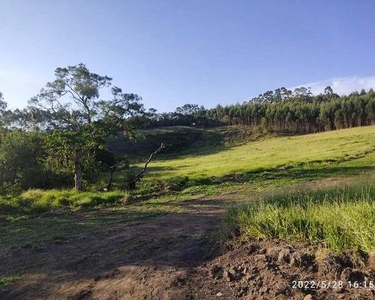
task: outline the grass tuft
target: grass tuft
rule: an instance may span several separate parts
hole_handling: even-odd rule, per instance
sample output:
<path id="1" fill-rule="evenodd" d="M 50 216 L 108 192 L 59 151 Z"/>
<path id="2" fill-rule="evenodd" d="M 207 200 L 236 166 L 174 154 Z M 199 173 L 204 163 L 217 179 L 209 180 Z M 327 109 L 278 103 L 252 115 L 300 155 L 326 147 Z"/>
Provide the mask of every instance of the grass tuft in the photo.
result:
<path id="1" fill-rule="evenodd" d="M 21 279 L 21 276 L 17 275 L 13 276 L 0 276 L 0 288 L 10 284 Z"/>

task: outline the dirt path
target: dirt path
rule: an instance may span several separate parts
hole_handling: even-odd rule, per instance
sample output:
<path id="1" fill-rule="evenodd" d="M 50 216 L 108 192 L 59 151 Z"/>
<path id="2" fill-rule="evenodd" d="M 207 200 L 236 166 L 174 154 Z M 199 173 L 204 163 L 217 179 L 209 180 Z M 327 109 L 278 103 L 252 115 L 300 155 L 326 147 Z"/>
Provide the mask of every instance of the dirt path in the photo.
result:
<path id="1" fill-rule="evenodd" d="M 9 249 L 1 252 L 0 261 L 0 270 L 24 273 L 21 280 L 0 292 L 0 299 L 189 299 L 193 297 L 187 284 L 189 275 L 194 272 L 194 268 L 217 254 L 217 248 L 212 244 L 213 236 L 218 237 L 220 228 L 222 213 L 227 203 L 225 199 L 219 200 L 199 200 L 179 202 L 175 204 L 184 209 L 185 213 L 172 213 L 156 218 L 147 220 L 136 225 L 126 226 L 107 235 L 92 236 L 82 240 L 77 239 L 63 244 L 48 244 L 41 249 Z"/>

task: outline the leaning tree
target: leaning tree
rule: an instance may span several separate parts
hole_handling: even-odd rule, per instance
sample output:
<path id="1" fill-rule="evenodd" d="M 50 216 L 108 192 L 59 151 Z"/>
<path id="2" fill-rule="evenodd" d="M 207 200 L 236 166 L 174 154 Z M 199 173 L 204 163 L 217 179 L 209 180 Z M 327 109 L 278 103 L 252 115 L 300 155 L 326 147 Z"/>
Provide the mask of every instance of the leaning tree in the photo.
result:
<path id="1" fill-rule="evenodd" d="M 112 78 L 92 73 L 83 63 L 65 68 L 56 68 L 55 73 L 55 80 L 47 83 L 37 96 L 31 98 L 29 110 L 34 116 L 33 120 L 39 116 L 43 116 L 38 121 L 40 126 L 51 132 L 48 139 L 50 163 L 55 168 L 74 175 L 75 190 L 82 190 L 84 166 L 91 166 L 95 161 L 94 157 L 97 153 L 105 150 L 105 139 L 115 133 L 121 131 L 131 132 L 134 128 L 127 121 L 130 117 L 138 115 L 144 112 L 144 106 L 140 103 L 141 99 L 138 95 L 125 93 L 118 87 L 111 87 Z M 110 95 L 107 99 L 103 99 L 101 95 Z"/>

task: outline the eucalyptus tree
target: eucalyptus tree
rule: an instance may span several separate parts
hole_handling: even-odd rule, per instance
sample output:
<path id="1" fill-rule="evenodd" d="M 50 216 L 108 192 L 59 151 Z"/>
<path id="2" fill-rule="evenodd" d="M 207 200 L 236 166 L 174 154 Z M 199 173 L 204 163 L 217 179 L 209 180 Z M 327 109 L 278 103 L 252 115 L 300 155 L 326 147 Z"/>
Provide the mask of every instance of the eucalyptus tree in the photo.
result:
<path id="1" fill-rule="evenodd" d="M 7 106 L 6 102 L 4 100 L 2 92 L 0 92 L 0 114 L 2 114 L 3 113 Z"/>
<path id="2" fill-rule="evenodd" d="M 82 190 L 84 167 L 88 168 L 94 164 L 96 153 L 105 149 L 105 141 L 107 137 L 119 131 L 133 132 L 133 125 L 128 122 L 129 118 L 142 114 L 144 110 L 140 97 L 136 94 L 125 93 L 118 87 L 111 87 L 112 78 L 91 72 L 83 63 L 65 68 L 56 68 L 55 73 L 55 80 L 47 83 L 37 96 L 30 99 L 30 111 L 39 112 L 38 116 L 43 116 L 38 120 L 40 125 L 52 132 L 48 137 L 49 153 L 51 166 L 64 172 L 69 172 L 74 176 L 75 190 Z M 102 95 L 106 96 L 110 99 L 103 99 Z"/>
<path id="3" fill-rule="evenodd" d="M 4 130 L 6 123 L 5 119 L 7 104 L 4 100 L 4 98 L 2 93 L 0 90 L 0 136 L 1 138 L 1 134 Z"/>
<path id="4" fill-rule="evenodd" d="M 324 90 L 324 94 L 328 95 L 329 96 L 333 95 L 333 88 L 332 90 L 331 86 L 327 86 Z"/>
<path id="5" fill-rule="evenodd" d="M 3 94 L 0 90 L 0 110 L 4 110 L 6 107 L 6 102 L 5 104 Z"/>

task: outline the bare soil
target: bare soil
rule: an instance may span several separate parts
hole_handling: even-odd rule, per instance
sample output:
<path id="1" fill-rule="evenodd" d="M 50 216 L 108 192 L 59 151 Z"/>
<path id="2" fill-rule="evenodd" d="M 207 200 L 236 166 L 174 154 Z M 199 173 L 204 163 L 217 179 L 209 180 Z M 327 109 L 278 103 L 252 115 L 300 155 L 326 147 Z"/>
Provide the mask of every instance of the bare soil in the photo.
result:
<path id="1" fill-rule="evenodd" d="M 374 289 L 363 287 L 349 287 L 347 282 L 364 282 L 369 285 L 373 279 L 375 287 L 375 260 L 371 254 L 348 252 L 335 256 L 324 256 L 310 249 L 308 245 L 289 244 L 279 240 L 258 240 L 248 241 L 229 249 L 224 250 L 220 246 L 220 236 L 221 218 L 229 199 L 201 200 L 182 201 L 175 205 L 185 208 L 185 213 L 172 213 L 121 228 L 107 234 L 96 234 L 80 239 L 79 238 L 60 243 L 48 243 L 42 248 L 13 248 L 0 245 L 0 275 L 9 273 L 22 274 L 22 279 L 0 289 L 0 299 L 68 299 L 72 300 L 97 299 L 284 299 L 374 299 Z M 312 282 L 323 281 L 341 281 L 346 285 L 342 287 L 332 286 L 328 288 L 311 288 Z M 309 281 L 308 285 L 301 288 L 292 288 L 295 280 Z"/>
<path id="2" fill-rule="evenodd" d="M 186 213 L 171 213 L 136 224 L 129 225 L 105 235 L 100 234 L 56 244 L 50 243 L 38 248 L 13 248 L 0 245 L 0 274 L 22 274 L 22 279 L 0 290 L 0 299 L 142 299 L 184 299 L 194 295 L 194 289 L 189 286 L 188 279 L 196 267 L 218 254 L 218 247 L 211 242 L 219 235 L 221 217 L 225 204 L 225 200 L 196 200 L 179 202 L 178 206 L 185 209 Z"/>
<path id="3" fill-rule="evenodd" d="M 363 252 L 346 251 L 336 255 L 324 255 L 315 250 L 309 249 L 308 245 L 289 244 L 278 240 L 255 240 L 246 242 L 209 262 L 195 269 L 195 273 L 189 281 L 190 285 L 194 287 L 194 299 L 302 299 L 306 300 L 317 299 L 375 299 L 375 264 L 374 255 Z"/>

